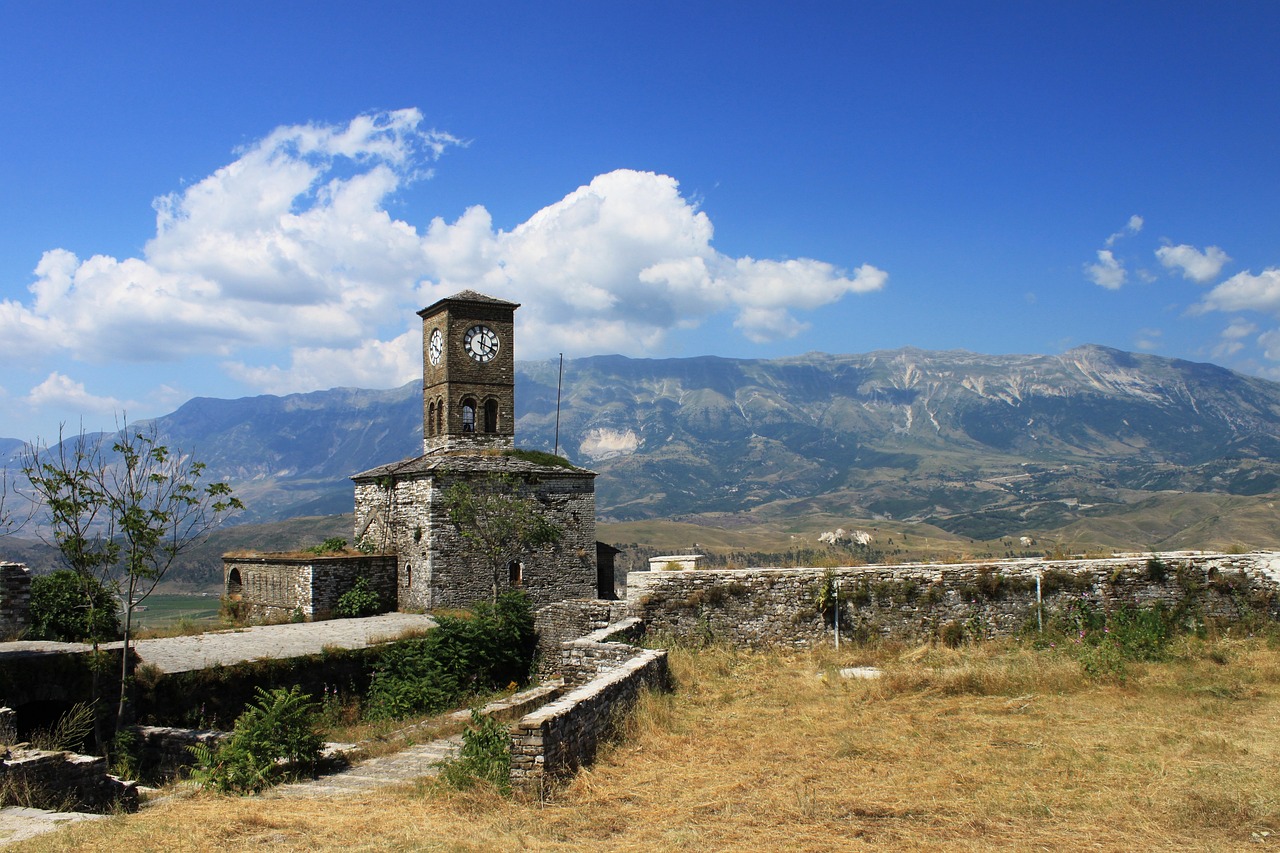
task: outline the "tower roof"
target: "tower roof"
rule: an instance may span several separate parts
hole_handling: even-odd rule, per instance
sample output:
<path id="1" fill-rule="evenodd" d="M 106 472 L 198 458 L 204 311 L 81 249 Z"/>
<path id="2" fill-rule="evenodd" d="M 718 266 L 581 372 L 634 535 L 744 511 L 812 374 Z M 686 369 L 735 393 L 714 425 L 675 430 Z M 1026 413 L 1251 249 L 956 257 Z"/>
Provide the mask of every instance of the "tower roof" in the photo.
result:
<path id="1" fill-rule="evenodd" d="M 513 309 L 520 307 L 519 304 L 496 298 L 471 290 L 464 290 L 451 296 L 441 299 L 416 313 L 423 318 L 434 313 L 447 304 L 452 303 L 476 303 L 509 307 Z"/>

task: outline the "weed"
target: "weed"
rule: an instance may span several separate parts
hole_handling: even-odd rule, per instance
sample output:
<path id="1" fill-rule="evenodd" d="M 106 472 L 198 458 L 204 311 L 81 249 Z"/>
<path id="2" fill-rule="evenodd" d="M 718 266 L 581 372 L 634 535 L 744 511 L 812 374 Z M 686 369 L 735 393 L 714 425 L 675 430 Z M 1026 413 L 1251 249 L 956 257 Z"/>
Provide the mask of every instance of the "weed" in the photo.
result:
<path id="1" fill-rule="evenodd" d="M 296 686 L 287 690 L 280 688 L 270 691 L 257 688 L 257 701 L 249 706 L 237 720 L 231 737 L 215 749 L 202 744 L 190 748 L 198 763 L 191 777 L 200 785 L 225 793 L 248 793 L 260 791 L 301 771 L 312 769 L 319 758 L 322 742 L 316 726 L 317 705 Z"/>
<path id="2" fill-rule="evenodd" d="M 368 578 L 360 575 L 349 590 L 340 596 L 334 608 L 334 614 L 341 618 L 356 618 L 374 615 L 382 611 L 382 606 L 380 598 L 377 592 L 370 588 Z"/>
<path id="3" fill-rule="evenodd" d="M 490 784 L 503 795 L 511 794 L 510 773 L 511 764 L 510 733 L 507 727 L 493 718 L 482 715 L 478 709 L 471 709 L 471 725 L 463 734 L 463 743 L 459 755 L 454 759 L 440 763 L 440 778 L 444 784 L 458 790 L 470 789 L 478 783 Z"/>

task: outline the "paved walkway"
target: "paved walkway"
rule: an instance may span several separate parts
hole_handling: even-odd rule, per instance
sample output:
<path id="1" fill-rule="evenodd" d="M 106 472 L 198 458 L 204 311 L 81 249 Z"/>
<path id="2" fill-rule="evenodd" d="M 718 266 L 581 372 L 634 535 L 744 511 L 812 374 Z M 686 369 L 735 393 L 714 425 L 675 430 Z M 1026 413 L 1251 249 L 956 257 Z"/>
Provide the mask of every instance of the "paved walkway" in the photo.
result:
<path id="1" fill-rule="evenodd" d="M 425 630 L 436 625 L 429 616 L 403 613 L 388 613 L 373 617 L 251 627 L 195 635 L 137 641 L 133 646 L 140 662 L 156 665 L 165 673 L 175 673 L 266 658 L 287 658 L 320 653 L 325 646 L 347 649 L 361 648 L 396 638 L 406 632 Z M 0 643 L 0 656 L 58 652 L 85 652 L 92 647 L 81 644 L 23 641 Z M 120 643 L 104 644 L 103 648 L 118 648 Z"/>

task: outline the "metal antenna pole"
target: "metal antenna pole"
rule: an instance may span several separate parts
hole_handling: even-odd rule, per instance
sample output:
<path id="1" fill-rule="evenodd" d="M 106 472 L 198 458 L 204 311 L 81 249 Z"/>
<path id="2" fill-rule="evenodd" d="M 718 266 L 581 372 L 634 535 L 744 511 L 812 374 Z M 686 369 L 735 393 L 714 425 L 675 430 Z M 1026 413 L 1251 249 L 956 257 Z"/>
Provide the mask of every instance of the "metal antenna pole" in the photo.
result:
<path id="1" fill-rule="evenodd" d="M 561 396 L 563 375 L 563 353 L 560 353 L 559 360 L 559 372 L 557 388 L 557 400 L 555 430 L 555 442 L 554 455 L 558 455 L 558 442 L 560 419 Z"/>

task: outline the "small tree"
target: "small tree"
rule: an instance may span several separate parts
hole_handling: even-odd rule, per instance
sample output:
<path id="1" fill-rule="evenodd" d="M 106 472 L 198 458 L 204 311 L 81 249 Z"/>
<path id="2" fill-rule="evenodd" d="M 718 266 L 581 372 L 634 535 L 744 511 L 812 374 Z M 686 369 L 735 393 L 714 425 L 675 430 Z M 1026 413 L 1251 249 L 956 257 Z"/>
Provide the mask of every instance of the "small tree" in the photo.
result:
<path id="1" fill-rule="evenodd" d="M 519 478 L 509 475 L 492 475 L 478 484 L 462 481 L 450 486 L 445 496 L 448 517 L 461 537 L 491 572 L 493 599 L 497 599 L 502 573 L 509 563 L 539 548 L 556 544 L 562 539 L 563 531 L 550 517 L 545 506 L 525 491 L 524 484 Z"/>
<path id="2" fill-rule="evenodd" d="M 111 445 L 109 459 L 102 437 L 87 435 L 82 428 L 77 438 L 65 442 L 60 431 L 58 444 L 52 448 L 40 440 L 28 447 L 22 468 L 47 516 L 47 526 L 65 564 L 82 579 L 89 623 L 95 624 L 93 586 L 100 583 L 121 591 L 124 613 L 122 658 L 116 728 L 121 724 L 127 699 L 129 650 L 134 609 L 151 594 L 178 556 L 203 538 L 228 513 L 244 507 L 225 482 L 203 483 L 205 465 L 162 444 L 154 427 L 144 430 L 131 429 L 126 420 Z"/>
<path id="3" fill-rule="evenodd" d="M 114 593 L 95 578 L 86 578 L 67 568 L 32 578 L 30 589 L 31 638 L 67 642 L 81 642 L 86 640 L 113 641 L 119 636 L 120 624 Z"/>

